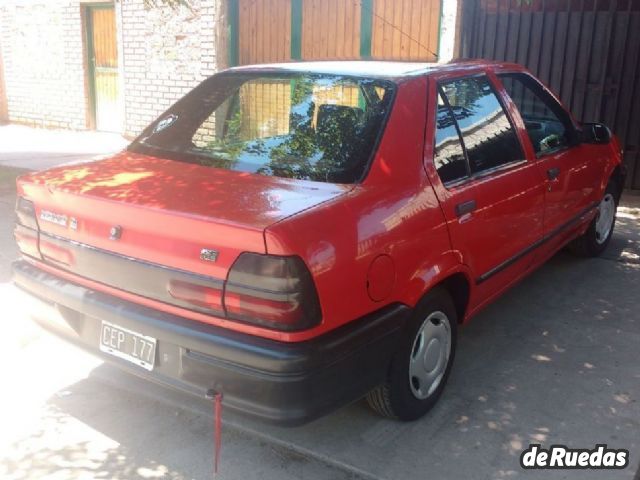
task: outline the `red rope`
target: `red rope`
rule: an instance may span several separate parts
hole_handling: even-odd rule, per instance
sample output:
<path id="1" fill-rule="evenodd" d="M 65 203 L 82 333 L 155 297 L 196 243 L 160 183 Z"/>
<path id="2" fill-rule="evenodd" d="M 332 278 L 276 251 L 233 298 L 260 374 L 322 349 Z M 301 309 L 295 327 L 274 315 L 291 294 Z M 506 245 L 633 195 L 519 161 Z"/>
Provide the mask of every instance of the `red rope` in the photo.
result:
<path id="1" fill-rule="evenodd" d="M 216 392 L 213 398 L 214 416 L 214 478 L 217 476 L 218 470 L 221 447 L 221 439 L 222 417 L 222 400 L 223 396 L 221 392 Z"/>

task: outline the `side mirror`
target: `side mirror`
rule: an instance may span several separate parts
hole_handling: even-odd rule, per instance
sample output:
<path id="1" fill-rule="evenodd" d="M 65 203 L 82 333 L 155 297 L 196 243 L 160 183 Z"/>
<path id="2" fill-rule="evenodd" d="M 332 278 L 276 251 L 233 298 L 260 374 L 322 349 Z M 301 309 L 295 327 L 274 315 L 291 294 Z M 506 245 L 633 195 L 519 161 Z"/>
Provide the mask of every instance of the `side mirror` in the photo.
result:
<path id="1" fill-rule="evenodd" d="M 609 128 L 605 125 L 600 123 L 584 123 L 582 126 L 582 139 L 584 143 L 599 144 L 608 144 L 612 139 L 612 133 Z"/>

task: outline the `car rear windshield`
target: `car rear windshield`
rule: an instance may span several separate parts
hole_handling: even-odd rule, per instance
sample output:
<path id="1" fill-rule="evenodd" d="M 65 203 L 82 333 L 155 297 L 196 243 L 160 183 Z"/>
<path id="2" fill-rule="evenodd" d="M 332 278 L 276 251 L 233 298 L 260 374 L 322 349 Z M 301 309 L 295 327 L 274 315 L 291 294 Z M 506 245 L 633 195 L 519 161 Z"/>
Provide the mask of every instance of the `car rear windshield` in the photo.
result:
<path id="1" fill-rule="evenodd" d="M 394 84 L 384 80 L 306 73 L 278 74 L 243 74 L 230 72 L 211 77 L 185 96 L 146 129 L 129 148 L 134 151 L 172 160 L 231 170 L 288 178 L 337 183 L 355 183 L 363 177 L 392 104 Z"/>

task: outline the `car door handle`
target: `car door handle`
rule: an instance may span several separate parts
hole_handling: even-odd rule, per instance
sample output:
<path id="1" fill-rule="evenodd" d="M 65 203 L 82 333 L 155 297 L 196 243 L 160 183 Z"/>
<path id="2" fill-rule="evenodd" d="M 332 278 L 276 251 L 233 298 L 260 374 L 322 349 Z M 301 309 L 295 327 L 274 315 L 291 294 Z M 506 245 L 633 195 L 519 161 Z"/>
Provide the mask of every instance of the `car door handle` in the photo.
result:
<path id="1" fill-rule="evenodd" d="M 547 172 L 548 179 L 552 181 L 555 180 L 556 180 L 560 173 L 560 171 L 559 167 L 555 167 L 548 169 Z"/>
<path id="2" fill-rule="evenodd" d="M 476 208 L 476 201 L 474 200 L 470 200 L 463 202 L 455 206 L 455 212 L 457 216 L 457 217 L 461 217 L 466 214 L 473 212 Z"/>

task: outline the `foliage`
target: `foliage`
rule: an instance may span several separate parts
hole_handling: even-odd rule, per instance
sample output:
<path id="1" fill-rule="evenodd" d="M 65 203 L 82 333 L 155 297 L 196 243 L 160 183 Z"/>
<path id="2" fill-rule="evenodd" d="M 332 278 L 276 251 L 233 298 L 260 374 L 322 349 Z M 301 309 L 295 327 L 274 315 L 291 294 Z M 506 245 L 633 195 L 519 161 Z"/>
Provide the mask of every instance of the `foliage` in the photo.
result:
<path id="1" fill-rule="evenodd" d="M 169 7 L 176 10 L 180 7 L 185 7 L 190 10 L 194 10 L 189 0 L 144 0 L 145 7 L 148 9 L 156 8 Z"/>
<path id="2" fill-rule="evenodd" d="M 225 123 L 225 133 L 222 137 L 210 141 L 202 150 L 205 151 L 210 158 L 201 160 L 200 164 L 222 168 L 230 169 L 236 163 L 243 150 L 243 146 L 240 139 L 242 125 L 241 112 L 239 107 Z"/>

